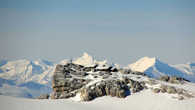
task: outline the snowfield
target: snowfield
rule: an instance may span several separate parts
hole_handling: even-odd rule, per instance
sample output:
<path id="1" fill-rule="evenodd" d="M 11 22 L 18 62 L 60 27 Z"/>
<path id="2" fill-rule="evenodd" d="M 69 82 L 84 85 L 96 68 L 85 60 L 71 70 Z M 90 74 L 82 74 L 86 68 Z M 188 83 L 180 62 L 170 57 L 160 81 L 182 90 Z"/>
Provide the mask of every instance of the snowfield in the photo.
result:
<path id="1" fill-rule="evenodd" d="M 6 96 L 0 96 L 0 102 L 1 110 L 63 110 L 61 109 L 68 110 L 109 110 L 107 109 L 114 110 L 164 110 L 194 110 L 195 106 L 195 98 L 193 98 L 186 100 L 179 101 L 172 98 L 167 94 L 161 94 L 163 93 L 156 94 L 152 92 L 149 90 L 144 90 L 144 91 L 129 96 L 124 99 L 121 99 L 114 97 L 107 96 L 101 97 L 89 102 L 77 102 L 70 99 L 62 99 L 56 100 L 48 99 L 50 100 L 45 99 L 45 100 L 32 99 L 28 99 L 18 98 Z"/>

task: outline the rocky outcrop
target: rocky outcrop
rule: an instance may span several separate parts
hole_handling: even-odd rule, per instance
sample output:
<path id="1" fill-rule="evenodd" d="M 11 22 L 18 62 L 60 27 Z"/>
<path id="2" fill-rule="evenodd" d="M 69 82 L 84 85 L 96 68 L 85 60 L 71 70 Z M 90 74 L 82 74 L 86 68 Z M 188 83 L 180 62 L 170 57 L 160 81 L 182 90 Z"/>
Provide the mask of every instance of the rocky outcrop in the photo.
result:
<path id="1" fill-rule="evenodd" d="M 81 92 L 81 99 L 84 101 L 89 101 L 95 99 L 97 97 L 106 96 L 104 95 L 109 95 L 115 97 L 115 96 L 121 98 L 123 98 L 127 96 L 128 95 L 127 93 L 129 90 L 127 85 L 125 85 L 125 83 L 121 81 L 110 80 L 108 81 L 102 81 L 99 83 L 93 84 L 95 85 L 89 85 L 91 86 L 82 89 Z"/>
<path id="2" fill-rule="evenodd" d="M 70 63 L 65 64 L 67 65 L 57 65 L 53 76 L 52 85 L 53 91 L 51 94 L 51 99 L 61 99 L 73 97 L 78 93 L 82 94 L 80 96 L 83 101 L 89 101 L 94 99 L 97 97 L 105 96 L 109 96 L 123 98 L 130 94 L 131 92 L 133 93 L 138 92 L 144 89 L 144 82 L 140 82 L 127 78 L 119 79 L 111 78 L 114 73 L 115 75 L 120 71 L 112 66 L 108 67 L 101 67 L 101 68 L 97 65 L 90 67 L 85 67 L 81 65 Z M 142 74 L 137 72 L 133 72 L 131 71 L 128 73 L 129 70 L 121 70 L 123 69 L 119 70 L 125 72 L 124 74 L 135 74 L 144 75 Z M 98 79 L 98 78 L 102 80 L 92 84 L 88 84 L 94 81 L 91 79 Z"/>
<path id="3" fill-rule="evenodd" d="M 49 99 L 49 94 L 42 94 L 38 97 L 36 98 L 38 99 Z"/>
<path id="4" fill-rule="evenodd" d="M 187 91 L 181 88 L 177 88 L 172 86 L 165 85 L 161 85 L 159 88 L 155 88 L 151 90 L 155 93 L 161 93 L 159 92 L 164 93 L 173 94 L 177 94 L 180 96 L 176 98 L 179 100 L 183 100 L 185 98 L 190 98 L 195 97 Z"/>
<path id="5" fill-rule="evenodd" d="M 146 76 L 146 74 L 142 72 L 134 71 L 133 71 L 129 69 L 124 69 L 120 68 L 122 69 L 117 70 L 123 74 L 132 74 L 139 75 Z"/>
<path id="6" fill-rule="evenodd" d="M 81 99 L 84 101 L 89 101 L 95 99 L 97 97 L 105 96 L 109 96 L 121 98 L 125 98 L 126 96 L 130 95 L 131 91 L 133 93 L 138 92 L 144 89 L 145 82 L 144 84 L 144 82 L 140 82 L 136 81 L 127 78 L 124 80 L 112 80 L 102 81 L 84 88 L 80 91 L 81 95 Z"/>
<path id="7" fill-rule="evenodd" d="M 139 92 L 145 89 L 149 89 L 145 83 L 152 85 L 152 86 L 158 84 L 159 81 L 158 81 L 154 79 L 150 79 L 147 81 L 138 80 L 142 77 L 148 78 L 144 73 L 140 72 L 131 71 L 130 69 L 118 69 L 111 66 L 107 66 L 105 67 L 96 65 L 88 67 L 72 63 L 68 63 L 64 65 L 57 65 L 53 76 L 52 85 L 53 91 L 50 95 L 51 100 L 52 99 L 64 99 L 76 96 L 78 93 L 82 101 L 89 101 L 94 99 L 98 97 L 107 96 L 117 97 L 120 98 L 124 98 L 129 95 L 133 93 Z M 174 88 L 176 87 L 168 86 L 163 86 L 163 85 L 159 88 L 155 88 L 151 90 L 155 93 L 159 93 L 180 94 L 184 97 L 189 97 L 192 95 L 188 94 L 185 90 Z M 164 81 L 172 83 L 176 83 L 184 81 L 185 80 L 180 78 L 174 77 L 169 77 L 165 76 L 167 77 L 162 77 L 161 80 Z M 43 95 L 38 98 L 40 99 L 44 99 L 49 97 Z M 182 100 L 182 96 L 178 99 Z"/>
<path id="8" fill-rule="evenodd" d="M 183 78 L 178 77 L 174 76 L 161 76 L 159 79 L 159 80 L 171 83 L 176 84 L 183 84 L 185 80 L 186 81 L 189 82 L 189 81 Z"/>
<path id="9" fill-rule="evenodd" d="M 75 90 L 77 90 L 81 88 L 89 82 L 90 81 L 82 78 L 88 74 L 84 71 L 81 70 L 84 68 L 84 67 L 80 65 L 77 65 L 70 63 L 66 65 L 57 65 L 54 73 L 52 82 L 53 94 L 52 92 L 51 97 L 52 99 L 56 99 L 67 98 L 72 97 L 76 95 Z M 74 77 L 74 78 L 71 77 L 75 76 Z"/>

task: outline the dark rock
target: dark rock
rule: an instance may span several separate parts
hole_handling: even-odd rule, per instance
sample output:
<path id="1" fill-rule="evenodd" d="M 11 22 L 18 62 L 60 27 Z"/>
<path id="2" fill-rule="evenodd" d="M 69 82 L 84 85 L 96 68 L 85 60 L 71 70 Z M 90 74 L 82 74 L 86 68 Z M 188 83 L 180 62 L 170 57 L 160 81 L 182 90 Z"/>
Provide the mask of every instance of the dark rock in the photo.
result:
<path id="1" fill-rule="evenodd" d="M 191 98 L 195 97 L 187 92 L 183 92 L 185 93 L 182 93 L 182 95 L 188 98 Z"/>
<path id="2" fill-rule="evenodd" d="M 145 76 L 147 75 L 141 72 L 133 71 L 131 72 L 129 73 L 132 74 Z"/>
<path id="3" fill-rule="evenodd" d="M 159 93 L 161 90 L 158 88 L 154 88 L 156 89 L 153 89 L 154 94 L 155 93 Z"/>
<path id="4" fill-rule="evenodd" d="M 161 84 L 160 90 L 161 88 L 161 92 L 164 92 L 162 93 L 166 92 L 170 94 L 174 94 L 178 92 L 177 91 L 176 88 L 172 86 L 162 85 Z"/>
<path id="5" fill-rule="evenodd" d="M 167 89 L 167 93 L 173 94 L 177 93 L 176 89 L 174 87 L 168 86 Z"/>
<path id="6" fill-rule="evenodd" d="M 47 94 L 42 94 L 38 97 L 36 98 L 38 99 L 49 99 L 49 95 Z"/>
<path id="7" fill-rule="evenodd" d="M 184 97 L 183 96 L 179 96 L 178 99 L 179 100 L 184 100 Z"/>
<path id="8" fill-rule="evenodd" d="M 171 83 L 176 84 L 183 84 L 185 80 L 186 81 L 189 82 L 189 81 L 183 78 L 178 77 L 174 76 L 161 76 L 159 79 L 159 80 Z"/>
<path id="9" fill-rule="evenodd" d="M 162 81 L 168 82 L 169 80 L 169 76 L 161 76 L 160 79 Z"/>
<path id="10" fill-rule="evenodd" d="M 129 94 L 127 94 L 129 90 L 127 86 L 123 81 L 110 80 L 108 81 L 103 81 L 100 83 L 92 85 L 87 88 L 83 88 L 81 91 L 81 99 L 84 101 L 89 101 L 94 99 L 94 98 L 103 96 L 108 95 L 113 97 L 117 97 L 122 98 L 126 97 Z"/>
<path id="11" fill-rule="evenodd" d="M 140 82 L 127 78 L 124 80 L 104 80 L 100 82 L 94 84 L 87 87 L 85 85 L 89 83 L 92 80 L 87 80 L 85 79 L 88 74 L 87 72 L 95 71 L 98 73 L 92 74 L 94 78 L 98 78 L 100 76 L 104 79 L 109 79 L 110 76 L 115 72 L 119 71 L 118 69 L 111 66 L 107 68 L 101 69 L 97 69 L 97 65 L 93 67 L 86 67 L 79 65 L 71 63 L 69 63 L 65 65 L 57 65 L 53 76 L 52 85 L 53 91 L 50 98 L 54 99 L 69 98 L 75 96 L 77 92 L 81 92 L 81 99 L 84 101 L 89 101 L 94 99 L 94 98 L 103 96 L 107 95 L 115 97 L 123 98 L 130 94 L 130 92 L 138 92 L 142 90 L 146 87 L 144 82 Z M 124 73 L 125 74 L 129 74 L 133 71 L 129 70 L 125 70 L 121 69 Z M 139 72 L 135 72 L 131 74 L 142 75 L 144 75 L 143 74 Z"/>
<path id="12" fill-rule="evenodd" d="M 130 74 L 132 71 L 129 69 L 119 69 L 119 71 L 123 74 Z"/>
<path id="13" fill-rule="evenodd" d="M 146 83 L 143 82 L 141 83 L 137 81 L 131 80 L 133 79 L 128 79 L 127 82 L 128 83 L 130 84 L 130 89 L 133 93 L 138 92 L 144 89 L 144 86 L 142 86 Z"/>
<path id="14" fill-rule="evenodd" d="M 73 93 L 62 92 L 60 96 L 59 95 L 59 99 L 65 99 L 76 96 L 76 95 L 77 94 Z"/>

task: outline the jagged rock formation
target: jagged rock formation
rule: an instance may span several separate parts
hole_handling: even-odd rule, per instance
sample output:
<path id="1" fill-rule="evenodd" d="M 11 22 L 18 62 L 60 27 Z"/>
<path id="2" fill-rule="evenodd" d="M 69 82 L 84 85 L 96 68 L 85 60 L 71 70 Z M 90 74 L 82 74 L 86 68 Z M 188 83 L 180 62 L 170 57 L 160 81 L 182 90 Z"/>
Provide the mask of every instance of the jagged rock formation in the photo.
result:
<path id="1" fill-rule="evenodd" d="M 123 98 L 127 96 L 128 94 L 128 90 L 129 92 L 128 86 L 123 83 L 125 82 L 119 81 L 112 80 L 108 81 L 103 81 L 99 83 L 97 83 L 86 88 L 81 89 L 81 100 L 85 101 L 89 101 L 95 99 L 97 97 L 106 96 L 104 95 L 109 95 L 114 97 L 115 96 L 121 98 Z"/>
<path id="2" fill-rule="evenodd" d="M 73 97 L 78 93 L 80 93 L 81 100 L 85 101 L 89 101 L 94 99 L 97 97 L 106 96 L 104 95 L 115 96 L 121 98 L 123 98 L 130 94 L 130 92 L 134 93 L 143 90 L 145 86 L 144 87 L 145 82 L 141 82 L 135 81 L 126 77 L 122 77 L 122 79 L 114 78 L 119 72 L 117 68 L 111 66 L 102 68 L 98 67 L 98 65 L 90 66 L 92 67 L 87 67 L 80 65 L 72 63 L 68 63 L 65 65 L 57 65 L 53 76 L 52 85 L 53 91 L 51 95 L 52 100 L 53 99 L 60 99 Z M 144 75 L 144 73 L 138 72 L 133 72 L 129 70 L 125 69 L 125 70 L 120 69 L 120 75 L 121 74 L 131 74 Z M 94 81 L 98 81 L 96 82 L 94 84 Z"/>
<path id="3" fill-rule="evenodd" d="M 180 95 L 179 100 L 183 100 L 185 97 L 189 98 L 193 95 L 190 95 L 187 91 L 170 86 L 162 86 L 158 88 L 151 88 L 147 85 L 159 85 L 158 80 L 148 78 L 144 73 L 140 72 L 131 71 L 130 69 L 116 68 L 114 66 L 102 65 L 95 64 L 91 66 L 87 66 L 76 64 L 72 63 L 66 63 L 65 65 L 59 64 L 56 66 L 55 71 L 53 76 L 52 85 L 53 92 L 50 94 L 50 98 L 53 99 L 64 99 L 73 97 L 79 95 L 81 101 L 89 101 L 102 96 L 109 96 L 121 98 L 124 98 L 129 95 L 133 93 L 139 92 L 142 90 L 150 88 L 154 93 L 159 93 L 159 92 L 171 94 L 178 94 Z M 164 76 L 159 79 L 166 82 L 164 83 L 169 83 L 180 84 L 185 82 L 186 80 L 181 78 Z M 47 98 L 46 96 L 40 96 L 39 99 L 42 99 Z"/>
<path id="4" fill-rule="evenodd" d="M 55 70 L 53 78 L 52 83 L 53 92 L 51 97 L 52 99 L 67 98 L 72 97 L 76 95 L 75 90 L 77 90 L 81 88 L 89 82 L 89 80 L 85 80 L 83 77 L 87 75 L 87 73 L 81 69 L 84 69 L 83 66 L 70 63 L 66 65 L 57 65 Z M 75 76 L 75 78 L 71 78 L 74 76 Z"/>
<path id="5" fill-rule="evenodd" d="M 193 98 L 194 96 L 192 94 L 185 90 L 181 88 L 176 88 L 172 86 L 164 85 L 162 85 L 158 88 L 154 88 L 152 89 L 154 93 L 161 93 L 159 92 L 164 93 L 173 94 L 177 94 L 180 96 L 176 98 L 180 99 L 178 100 L 183 100 L 185 98 Z"/>
<path id="6" fill-rule="evenodd" d="M 95 84 L 88 86 L 90 87 L 84 88 L 81 90 L 81 99 L 84 101 L 88 101 L 92 100 L 97 97 L 106 96 L 104 95 L 115 97 L 121 98 L 125 98 L 126 96 L 130 95 L 131 92 L 136 93 L 134 92 L 138 92 L 144 89 L 145 88 L 145 84 L 146 83 L 142 82 L 135 81 L 131 79 L 126 78 L 122 80 L 108 80 L 99 82 Z"/>
<path id="7" fill-rule="evenodd" d="M 182 78 L 174 76 L 161 76 L 159 79 L 163 81 L 175 84 L 183 84 L 184 82 L 185 81 L 190 82 L 184 78 Z"/>
<path id="8" fill-rule="evenodd" d="M 49 98 L 49 94 L 42 94 L 38 97 L 36 98 L 38 99 L 48 99 Z"/>

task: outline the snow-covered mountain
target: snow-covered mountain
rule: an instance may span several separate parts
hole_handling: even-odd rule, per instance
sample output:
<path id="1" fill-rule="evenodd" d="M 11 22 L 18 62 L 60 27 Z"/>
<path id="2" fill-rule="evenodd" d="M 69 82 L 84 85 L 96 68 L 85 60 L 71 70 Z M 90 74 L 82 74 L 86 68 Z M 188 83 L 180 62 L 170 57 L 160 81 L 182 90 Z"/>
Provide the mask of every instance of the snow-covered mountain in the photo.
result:
<path id="1" fill-rule="evenodd" d="M 115 66 L 118 68 L 121 66 L 115 64 L 111 64 L 106 61 L 108 60 L 101 61 L 96 61 L 93 57 L 86 53 L 85 52 L 82 56 L 77 58 L 73 59 L 73 61 L 69 60 L 63 60 L 59 62 L 55 63 L 45 60 L 38 60 L 32 61 L 24 59 L 20 60 L 11 61 L 5 60 L 0 60 L 0 93 L 5 94 L 13 94 L 14 96 L 25 97 L 30 97 L 31 95 L 34 97 L 39 95 L 42 93 L 47 93 L 51 92 L 51 82 L 53 74 L 56 64 L 65 64 L 68 62 L 73 62 L 73 63 L 85 66 L 90 67 L 97 65 L 99 66 L 96 68 L 106 68 L 110 66 L 110 65 Z M 195 63 L 191 63 L 174 65 L 170 65 L 163 62 L 158 59 L 154 58 L 153 58 L 146 57 L 142 58 L 136 62 L 129 65 L 127 67 L 134 71 L 145 72 L 148 76 L 156 78 L 160 76 L 161 75 L 166 75 L 177 76 L 185 78 L 191 81 L 195 82 Z M 17 90 L 17 92 L 7 92 L 13 89 Z M 18 92 L 23 91 L 26 95 L 22 95 Z"/>
<path id="2" fill-rule="evenodd" d="M 86 67 L 92 67 L 96 65 L 98 65 L 98 68 L 105 68 L 109 67 L 110 64 L 106 61 L 108 60 L 98 61 L 96 60 L 91 56 L 87 53 L 84 53 L 83 56 L 77 58 L 72 62 L 79 65 L 82 65 Z"/>
<path id="3" fill-rule="evenodd" d="M 50 88 L 51 83 L 51 79 L 53 75 L 53 70 L 55 65 L 51 62 L 44 60 L 40 60 L 32 61 L 24 59 L 25 60 L 8 61 L 4 60 L 0 61 L 0 87 L 4 89 L 0 89 L 0 93 L 6 94 L 10 94 L 11 95 L 13 93 L 15 97 L 16 96 L 25 96 L 25 97 L 33 95 L 34 96 L 38 96 L 40 93 L 49 92 L 51 91 L 51 86 Z M 8 93 L 8 91 L 13 90 L 10 88 L 14 88 L 15 91 L 16 91 L 17 88 L 17 91 L 18 95 L 14 94 L 14 93 L 14 92 L 10 92 Z M 20 93 L 19 91 L 21 91 L 24 93 L 24 91 L 26 91 L 25 93 L 28 94 L 32 94 L 30 95 L 25 95 Z M 7 91 L 6 93 L 4 92 Z"/>
<path id="4" fill-rule="evenodd" d="M 186 64 L 181 64 L 173 65 L 173 66 L 181 71 L 190 75 L 191 75 L 195 74 L 195 63 L 188 63 Z"/>
<path id="5" fill-rule="evenodd" d="M 54 64 L 51 62 L 44 60 L 39 60 L 33 61 L 27 60 L 23 59 L 25 60 L 8 61 L 0 66 L 1 72 L 0 77 L 9 80 L 13 80 L 17 83 L 15 84 L 19 84 L 31 81 L 34 82 L 36 82 L 42 84 L 47 84 L 51 77 L 52 77 Z"/>
<path id="6" fill-rule="evenodd" d="M 128 68 L 129 68 L 134 71 L 143 72 L 149 76 L 154 78 L 158 78 L 160 76 L 165 75 L 172 76 L 176 76 L 184 78 L 193 82 L 195 82 L 195 65 L 192 63 L 188 64 L 184 64 L 172 65 L 165 63 L 156 58 L 143 57 L 136 62 L 129 65 L 128 64 Z"/>

